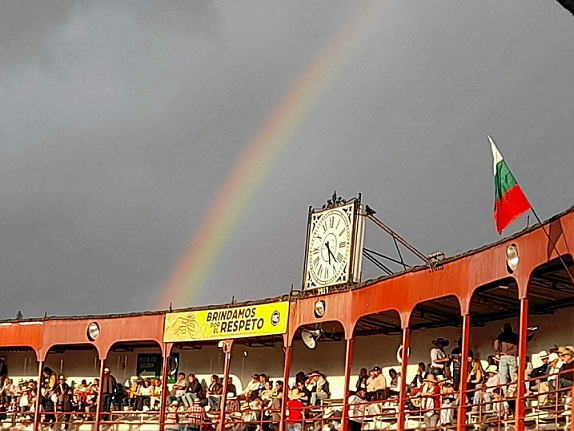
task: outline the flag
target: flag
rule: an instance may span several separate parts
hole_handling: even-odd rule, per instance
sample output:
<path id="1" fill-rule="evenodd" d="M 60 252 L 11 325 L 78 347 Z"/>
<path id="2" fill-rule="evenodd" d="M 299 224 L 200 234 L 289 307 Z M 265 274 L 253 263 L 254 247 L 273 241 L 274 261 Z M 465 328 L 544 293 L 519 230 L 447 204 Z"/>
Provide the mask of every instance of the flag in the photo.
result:
<path id="1" fill-rule="evenodd" d="M 494 161 L 495 204 L 494 211 L 494 217 L 497 230 L 499 234 L 517 218 L 529 210 L 531 206 L 523 191 L 516 181 L 490 135 L 487 136 L 490 143 Z"/>

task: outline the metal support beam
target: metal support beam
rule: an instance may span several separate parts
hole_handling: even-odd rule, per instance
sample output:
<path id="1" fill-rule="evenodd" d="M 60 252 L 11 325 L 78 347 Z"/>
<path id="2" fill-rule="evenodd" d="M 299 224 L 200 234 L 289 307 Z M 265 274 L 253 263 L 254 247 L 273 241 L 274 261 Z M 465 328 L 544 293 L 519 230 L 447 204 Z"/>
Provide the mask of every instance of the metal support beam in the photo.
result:
<path id="1" fill-rule="evenodd" d="M 468 372 L 468 357 L 470 342 L 470 324 L 471 318 L 469 314 L 465 314 L 462 318 L 462 338 L 460 358 L 460 372 L 459 395 L 459 401 L 457 419 L 457 431 L 466 431 L 466 383 Z"/>
<path id="2" fill-rule="evenodd" d="M 170 348 L 164 344 L 163 356 L 162 379 L 162 389 L 160 401 L 159 421 L 160 423 L 160 431 L 164 431 L 165 421 L 165 416 L 167 407 L 166 403 L 167 397 L 168 382 L 170 359 Z"/>
<path id="3" fill-rule="evenodd" d="M 404 327 L 402 337 L 401 367 L 401 386 L 399 389 L 399 414 L 397 424 L 397 431 L 403 431 L 405 423 L 405 412 L 407 396 L 406 389 L 406 376 L 408 363 L 410 344 L 410 329 Z"/>
<path id="4" fill-rule="evenodd" d="M 40 417 L 40 402 L 42 397 L 41 393 L 44 361 L 39 361 L 38 364 L 39 369 L 38 372 L 38 379 L 35 403 L 34 418 L 34 430 L 39 431 L 41 428 L 39 423 Z"/>
<path id="5" fill-rule="evenodd" d="M 346 346 L 345 369 L 344 383 L 343 394 L 343 407 L 341 423 L 341 427 L 342 431 L 348 431 L 349 420 L 348 415 L 348 410 L 349 388 L 350 379 L 352 368 L 354 344 L 354 340 L 355 339 L 351 338 L 346 341 Z"/>
<path id="6" fill-rule="evenodd" d="M 221 415 L 220 422 L 218 428 L 219 431 L 225 431 L 225 413 L 226 409 L 227 395 L 228 381 L 231 363 L 231 353 L 233 344 L 233 340 L 224 340 L 222 345 L 222 349 L 224 354 L 224 367 L 223 386 L 223 390 L 221 398 Z"/>
<path id="7" fill-rule="evenodd" d="M 99 380 L 97 400 L 96 410 L 95 427 L 95 431 L 99 431 L 100 429 L 101 416 L 103 404 L 103 396 L 102 392 L 105 363 L 105 359 L 100 359 L 100 365 Z"/>
<path id="8" fill-rule="evenodd" d="M 524 398 L 525 390 L 525 373 L 524 373 L 526 362 L 528 336 L 529 298 L 522 298 L 520 301 L 520 320 L 518 358 L 518 371 L 517 394 L 516 398 L 515 427 L 516 431 L 524 431 L 525 397 Z"/>
<path id="9" fill-rule="evenodd" d="M 289 387 L 289 381 L 290 371 L 292 356 L 292 346 L 285 346 L 285 357 L 283 377 L 283 390 L 281 406 L 280 412 L 280 416 L 279 431 L 285 431 L 286 413 L 286 407 L 288 395 Z"/>
<path id="10" fill-rule="evenodd" d="M 380 220 L 376 218 L 372 212 L 367 211 L 366 217 L 372 221 L 377 226 L 382 229 L 394 239 L 399 242 L 412 253 L 424 262 L 425 264 L 430 265 L 430 259 L 414 247 L 404 239 L 400 236 L 384 223 Z"/>

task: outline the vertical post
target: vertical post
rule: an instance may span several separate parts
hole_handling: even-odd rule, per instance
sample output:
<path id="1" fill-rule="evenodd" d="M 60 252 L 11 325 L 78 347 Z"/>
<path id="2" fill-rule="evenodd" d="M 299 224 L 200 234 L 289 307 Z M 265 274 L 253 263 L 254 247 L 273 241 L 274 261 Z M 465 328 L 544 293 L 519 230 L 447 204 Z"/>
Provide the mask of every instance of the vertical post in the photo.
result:
<path id="1" fill-rule="evenodd" d="M 282 401 L 280 411 L 280 416 L 279 431 L 284 431 L 285 427 L 286 413 L 285 415 L 288 394 L 289 388 L 289 382 L 290 370 L 292 358 L 292 347 L 293 346 L 289 345 L 285 347 L 285 357 L 283 377 L 283 388 Z"/>
<path id="2" fill-rule="evenodd" d="M 222 348 L 224 355 L 224 367 L 223 386 L 223 390 L 221 400 L 221 415 L 220 422 L 218 428 L 219 431 L 225 431 L 225 413 L 226 409 L 228 380 L 230 370 L 231 360 L 231 353 L 233 342 L 233 340 L 226 340 L 222 342 Z"/>
<path id="3" fill-rule="evenodd" d="M 464 314 L 462 318 L 462 338 L 460 358 L 460 373 L 459 396 L 459 401 L 457 419 L 457 431 L 464 431 L 466 428 L 466 395 L 467 393 L 466 386 L 468 371 L 468 355 L 470 343 L 470 324 L 471 318 L 469 314 Z"/>
<path id="4" fill-rule="evenodd" d="M 40 429 L 39 423 L 40 415 L 40 407 L 42 395 L 41 391 L 42 385 L 43 371 L 44 361 L 39 361 L 38 364 L 39 364 L 38 377 L 36 395 L 34 415 L 34 430 L 37 431 Z"/>
<path id="5" fill-rule="evenodd" d="M 406 390 L 406 377 L 410 345 L 410 330 L 408 327 L 403 329 L 402 340 L 401 365 L 401 385 L 399 391 L 399 416 L 397 422 L 397 430 L 400 431 L 404 430 L 405 415 L 406 401 L 407 397 Z"/>
<path id="6" fill-rule="evenodd" d="M 528 335 L 527 331 L 528 325 L 529 302 L 528 298 L 520 298 L 520 319 L 518 355 L 518 371 L 517 394 L 516 398 L 515 427 L 517 431 L 524 431 L 524 425 L 525 401 L 524 395 L 525 393 L 525 373 L 525 369 L 527 350 Z"/>
<path id="7" fill-rule="evenodd" d="M 165 414 L 167 406 L 166 404 L 167 396 L 169 369 L 170 356 L 171 346 L 165 343 L 164 342 L 163 355 L 162 380 L 162 388 L 160 402 L 159 415 L 160 431 L 164 431 Z"/>
<path id="8" fill-rule="evenodd" d="M 102 392 L 105 360 L 100 358 L 100 364 L 99 383 L 97 399 L 96 410 L 95 427 L 95 431 L 99 431 L 100 427 L 101 417 L 101 413 L 103 405 L 103 396 Z"/>
<path id="9" fill-rule="evenodd" d="M 354 338 L 346 339 L 346 347 L 345 370 L 344 383 L 343 400 L 342 423 L 341 422 L 342 431 L 347 431 L 349 423 L 348 412 L 349 387 L 350 383 L 350 378 L 352 370 L 353 355 L 354 347 Z"/>

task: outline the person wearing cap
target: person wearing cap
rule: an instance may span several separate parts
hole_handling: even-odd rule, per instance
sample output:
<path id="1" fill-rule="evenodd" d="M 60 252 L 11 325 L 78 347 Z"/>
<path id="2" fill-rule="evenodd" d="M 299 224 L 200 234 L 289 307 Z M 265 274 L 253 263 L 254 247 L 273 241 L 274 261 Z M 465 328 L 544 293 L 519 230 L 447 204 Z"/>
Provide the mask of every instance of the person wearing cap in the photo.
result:
<path id="1" fill-rule="evenodd" d="M 367 400 L 375 400 L 384 399 L 387 386 L 386 378 L 384 376 L 380 367 L 376 364 L 370 372 L 370 376 L 367 381 Z"/>
<path id="2" fill-rule="evenodd" d="M 365 388 L 359 387 L 355 393 L 348 398 L 348 404 L 349 408 L 348 412 L 349 422 L 349 429 L 352 431 L 361 431 L 362 423 L 365 415 L 366 405 L 367 407 L 366 395 L 367 393 Z"/>
<path id="3" fill-rule="evenodd" d="M 419 393 L 422 398 L 422 402 L 421 407 L 423 411 L 424 419 L 425 429 L 436 429 L 440 416 L 440 388 L 438 384 L 438 380 L 436 376 L 430 373 L 424 380 Z"/>
<path id="4" fill-rule="evenodd" d="M 103 402 L 102 408 L 104 412 L 110 412 L 112 406 L 113 396 L 116 389 L 117 382 L 114 376 L 110 374 L 110 369 L 107 367 L 104 368 L 104 373 L 101 385 L 102 398 Z"/>
<path id="5" fill-rule="evenodd" d="M 449 366 L 451 359 L 447 354 L 444 347 L 448 347 L 449 341 L 441 337 L 440 337 L 432 341 L 433 347 L 430 352 L 431 366 L 430 372 L 436 376 L 441 375 L 445 375 L 445 377 L 450 378 L 450 371 Z"/>

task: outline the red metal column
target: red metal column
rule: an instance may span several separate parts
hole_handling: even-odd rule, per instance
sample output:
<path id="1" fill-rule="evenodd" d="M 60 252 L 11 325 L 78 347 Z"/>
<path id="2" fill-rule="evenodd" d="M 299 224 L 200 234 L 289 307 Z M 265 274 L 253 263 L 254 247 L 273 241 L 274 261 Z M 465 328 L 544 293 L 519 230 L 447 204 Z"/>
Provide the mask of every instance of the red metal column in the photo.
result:
<path id="1" fill-rule="evenodd" d="M 100 365 L 99 384 L 96 409 L 95 427 L 95 431 L 99 431 L 100 427 L 101 417 L 101 413 L 103 401 L 103 396 L 102 392 L 105 363 L 105 359 L 100 359 Z"/>
<path id="2" fill-rule="evenodd" d="M 39 426 L 40 410 L 40 401 L 42 396 L 41 393 L 42 384 L 43 372 L 44 361 L 38 361 L 39 366 L 36 397 L 35 403 L 34 418 L 34 430 L 37 431 L 41 428 Z"/>
<path id="3" fill-rule="evenodd" d="M 399 393 L 399 413 L 397 425 L 397 431 L 401 431 L 404 429 L 405 413 L 405 409 L 407 396 L 406 391 L 406 378 L 410 345 L 410 328 L 404 328 L 402 337 L 401 368 L 401 385 Z"/>
<path id="4" fill-rule="evenodd" d="M 285 346 L 285 357 L 283 379 L 284 383 L 283 390 L 283 397 L 281 405 L 280 416 L 279 431 L 285 431 L 285 413 L 288 395 L 289 387 L 289 382 L 290 370 L 292 358 L 292 346 Z"/>
<path id="5" fill-rule="evenodd" d="M 528 298 L 522 298 L 520 301 L 520 320 L 519 337 L 518 360 L 518 374 L 515 421 L 515 427 L 517 431 L 524 431 L 525 400 L 524 396 L 525 392 L 525 387 L 524 383 L 525 375 L 524 371 L 526 362 L 528 335 L 527 331 L 528 325 L 529 302 Z"/>
<path id="6" fill-rule="evenodd" d="M 470 324 L 471 318 L 469 314 L 465 314 L 462 318 L 462 338 L 460 358 L 460 368 L 459 401 L 457 419 L 457 431 L 465 431 L 466 427 L 466 384 L 468 372 L 468 356 L 470 341 Z"/>
<path id="7" fill-rule="evenodd" d="M 168 383 L 169 369 L 170 355 L 171 347 L 164 343 L 163 356 L 162 383 L 162 389 L 160 403 L 159 417 L 160 427 L 160 431 L 164 430 L 165 413 L 167 408 L 166 404 L 167 396 Z"/>
<path id="8" fill-rule="evenodd" d="M 349 423 L 348 422 L 348 408 L 349 390 L 350 378 L 352 369 L 354 338 L 349 338 L 351 339 L 346 340 L 346 348 L 345 371 L 344 383 L 343 402 L 342 421 L 341 425 L 342 427 L 342 431 L 347 431 Z"/>
<path id="9" fill-rule="evenodd" d="M 225 356 L 224 359 L 224 367 L 223 386 L 223 390 L 221 398 L 221 415 L 220 422 L 218 428 L 219 431 L 224 431 L 225 427 L 225 414 L 226 408 L 227 394 L 228 380 L 231 362 L 231 355 L 233 340 L 226 340 L 222 342 L 222 349 Z"/>

